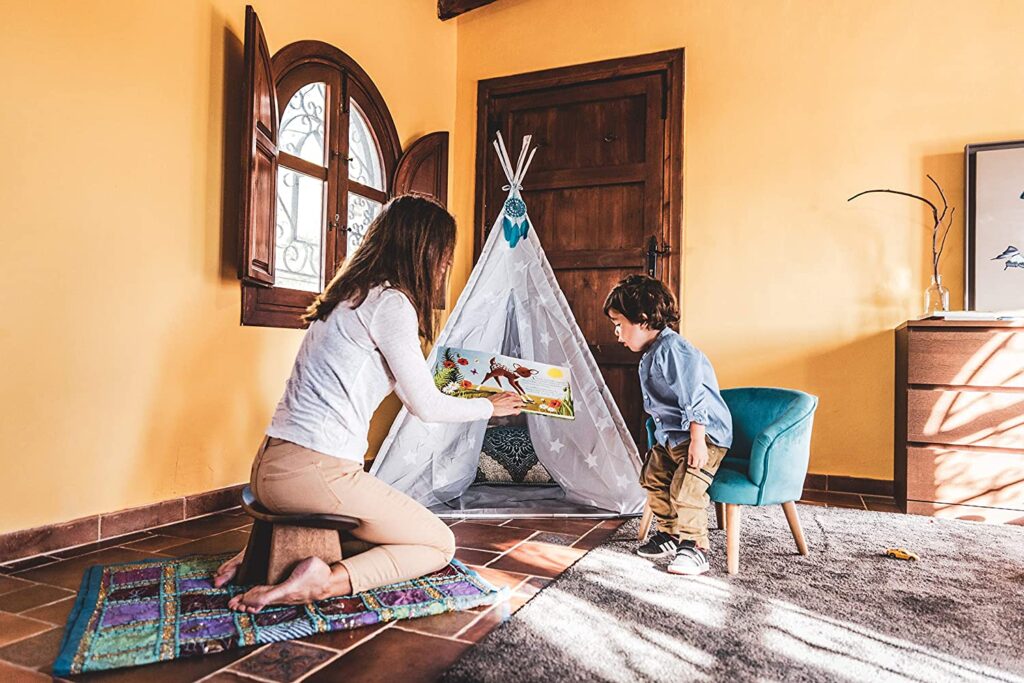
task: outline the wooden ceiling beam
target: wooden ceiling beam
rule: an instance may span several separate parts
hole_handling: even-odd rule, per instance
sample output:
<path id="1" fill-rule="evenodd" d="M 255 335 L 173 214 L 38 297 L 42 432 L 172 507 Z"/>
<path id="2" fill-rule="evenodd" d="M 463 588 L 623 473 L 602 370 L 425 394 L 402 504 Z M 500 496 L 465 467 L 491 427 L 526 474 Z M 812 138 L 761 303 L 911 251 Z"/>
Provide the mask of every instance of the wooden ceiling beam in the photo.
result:
<path id="1" fill-rule="evenodd" d="M 490 4 L 496 0 L 438 0 L 438 16 L 442 21 L 450 19 L 483 6 Z"/>

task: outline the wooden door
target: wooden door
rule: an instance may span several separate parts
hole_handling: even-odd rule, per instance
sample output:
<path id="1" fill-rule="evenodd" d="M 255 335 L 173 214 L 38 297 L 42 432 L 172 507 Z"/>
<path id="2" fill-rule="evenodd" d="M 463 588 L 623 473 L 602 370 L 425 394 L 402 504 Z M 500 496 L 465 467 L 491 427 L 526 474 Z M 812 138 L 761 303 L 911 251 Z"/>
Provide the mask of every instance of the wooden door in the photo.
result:
<path id="1" fill-rule="evenodd" d="M 643 452 L 646 442 L 637 368 L 640 355 L 631 353 L 615 340 L 613 328 L 601 309 L 604 298 L 613 285 L 627 274 L 649 272 L 677 291 L 681 237 L 682 50 L 482 81 L 479 89 L 477 173 L 477 253 L 505 198 L 505 179 L 490 143 L 499 129 L 508 142 L 510 155 L 516 158 L 523 135 L 530 133 L 539 148 L 525 180 L 522 194 L 534 226 L 560 284 L 630 430 Z"/>

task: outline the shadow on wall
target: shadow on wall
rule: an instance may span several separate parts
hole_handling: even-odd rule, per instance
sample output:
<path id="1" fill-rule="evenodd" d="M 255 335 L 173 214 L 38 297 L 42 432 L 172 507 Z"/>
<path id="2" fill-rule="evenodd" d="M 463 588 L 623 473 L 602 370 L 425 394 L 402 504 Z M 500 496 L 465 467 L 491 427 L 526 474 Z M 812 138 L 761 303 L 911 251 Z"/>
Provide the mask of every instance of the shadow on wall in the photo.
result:
<path id="1" fill-rule="evenodd" d="M 158 500 L 212 489 L 248 480 L 249 465 L 258 447 L 275 401 L 262 390 L 261 374 L 265 367 L 267 334 L 254 330 L 238 331 L 241 297 L 237 287 L 225 288 L 222 283 L 237 283 L 238 243 L 238 220 L 241 174 L 240 164 L 243 109 L 241 99 L 244 45 L 220 13 L 211 12 L 211 71 L 223 74 L 223 82 L 211 77 L 210 103 L 221 102 L 222 116 L 215 116 L 215 103 L 207 124 L 207 140 L 222 142 L 206 150 L 206 186 L 196 189 L 209 195 L 200 219 L 204 221 L 204 253 L 199 276 L 206 284 L 196 292 L 216 299 L 208 305 L 187 310 L 180 320 L 169 319 L 165 349 L 153 349 L 154 354 L 163 353 L 147 424 L 141 429 L 140 445 L 135 455 L 134 474 L 125 480 L 132 486 L 151 493 Z"/>
<path id="2" fill-rule="evenodd" d="M 816 395 L 820 399 L 814 422 L 809 471 L 879 479 L 893 479 L 893 443 L 894 339 L 891 330 L 865 336 L 822 352 L 809 351 L 787 361 L 742 372 L 743 385 L 793 388 Z"/>
<path id="3" fill-rule="evenodd" d="M 879 330 L 894 329 L 905 320 L 906 316 L 908 294 L 916 294 L 918 288 L 911 283 L 913 269 L 907 264 L 892 261 L 892 248 L 884 238 L 875 240 L 869 245 L 866 263 L 874 264 L 878 271 L 869 273 L 866 279 L 869 283 L 856 312 L 856 322 L 851 323 L 850 328 L 856 330 Z M 919 292 L 924 293 L 926 285 L 922 285 Z"/>
<path id="4" fill-rule="evenodd" d="M 239 220 L 241 189 L 241 165 L 243 122 L 244 113 L 242 99 L 243 61 L 243 43 L 224 23 L 223 18 L 214 16 L 214 36 L 221 30 L 223 37 L 223 63 L 210 66 L 223 69 L 223 116 L 219 133 L 223 136 L 221 161 L 223 166 L 223 187 L 220 218 L 221 232 L 218 255 L 219 273 L 222 280 L 236 281 L 238 276 L 239 248 Z M 217 139 L 217 135 L 211 135 L 209 139 Z"/>

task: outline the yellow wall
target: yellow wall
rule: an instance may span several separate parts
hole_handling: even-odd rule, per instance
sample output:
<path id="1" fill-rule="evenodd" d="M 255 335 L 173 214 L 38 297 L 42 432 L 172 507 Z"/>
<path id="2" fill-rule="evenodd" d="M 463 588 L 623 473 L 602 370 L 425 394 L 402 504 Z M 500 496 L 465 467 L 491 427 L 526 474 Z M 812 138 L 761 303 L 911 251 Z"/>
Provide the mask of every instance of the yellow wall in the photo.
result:
<path id="1" fill-rule="evenodd" d="M 0 73 L 5 74 L 0 122 L 6 141 L 0 173 L 0 223 L 2 227 L 0 354 L 3 366 L 0 394 L 0 533 L 149 503 L 234 484 L 246 478 L 253 453 L 283 387 L 302 332 L 239 327 L 240 294 L 234 271 L 234 216 L 223 216 L 224 165 L 236 166 L 235 156 L 225 159 L 226 116 L 238 111 L 244 0 L 129 0 L 16 2 L 0 1 Z M 431 1 L 255 0 L 272 51 L 299 39 L 320 39 L 340 47 L 357 60 L 377 83 L 392 111 L 403 145 L 425 132 L 453 129 L 457 26 L 437 21 Z"/>
<path id="2" fill-rule="evenodd" d="M 350 53 L 373 77 L 392 110 L 403 144 L 431 130 L 453 130 L 452 206 L 468 238 L 472 213 L 476 82 L 482 78 L 680 47 L 686 48 L 684 330 L 713 359 L 723 384 L 792 385 L 821 395 L 811 470 L 888 479 L 891 475 L 892 327 L 917 313 L 927 276 L 926 215 L 910 203 L 882 196 L 844 203 L 857 190 L 880 186 L 925 192 L 924 173 L 935 174 L 957 205 L 962 197 L 961 151 L 964 143 L 1024 137 L 1024 48 L 1019 38 L 1024 2 L 789 0 L 503 0 L 448 23 L 437 22 L 433 0 L 266 0 L 256 3 L 272 51 L 298 39 L 322 39 Z M 0 533 L 163 500 L 240 482 L 282 387 L 302 333 L 239 326 L 239 291 L 234 275 L 234 227 L 222 196 L 227 124 L 234 126 L 239 71 L 244 2 L 238 0 L 105 0 L 101 2 L 0 0 L 0 70 L 5 76 L 0 126 L 8 138 L 0 174 L 1 357 L 4 367 L 0 390 Z M 962 295 L 962 223 L 958 221 L 943 267 L 956 303 Z M 453 279 L 456 291 L 468 276 L 472 244 L 462 240 Z M 380 440 L 386 420 L 377 422 L 372 441 Z"/>
<path id="3" fill-rule="evenodd" d="M 967 143 L 1024 138 L 1024 43 L 1020 38 L 1024 7 L 1020 1 L 678 0 L 503 0 L 458 19 L 458 104 L 453 169 L 458 180 L 473 177 L 477 81 L 484 78 L 685 47 L 683 332 L 710 356 L 723 386 L 768 385 L 800 388 L 820 396 L 810 467 L 812 472 L 879 478 L 892 478 L 893 327 L 918 314 L 929 277 L 928 219 L 913 201 L 875 195 L 847 205 L 845 199 L 863 188 L 890 187 L 926 193 L 925 173 L 933 174 L 959 208 L 963 197 L 962 147 Z M 956 220 L 941 267 L 955 307 L 963 307 L 962 221 Z M 469 182 L 456 182 L 453 208 L 460 216 L 472 215 L 474 190 Z M 456 276 L 466 278 L 466 259 Z"/>

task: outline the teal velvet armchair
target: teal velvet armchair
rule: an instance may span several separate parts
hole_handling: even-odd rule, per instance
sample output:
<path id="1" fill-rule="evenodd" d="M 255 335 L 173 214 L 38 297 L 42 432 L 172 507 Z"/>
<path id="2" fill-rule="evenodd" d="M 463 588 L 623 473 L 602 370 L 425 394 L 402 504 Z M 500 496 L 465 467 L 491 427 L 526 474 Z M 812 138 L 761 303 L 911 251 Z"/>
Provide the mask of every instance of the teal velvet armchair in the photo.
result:
<path id="1" fill-rule="evenodd" d="M 762 387 L 746 387 L 722 390 L 722 395 L 733 417 L 733 443 L 722 463 L 709 490 L 710 499 L 715 502 L 720 526 L 724 520 L 727 538 L 727 564 L 730 575 L 739 572 L 740 505 L 782 505 L 799 552 L 806 555 L 807 549 L 794 503 L 801 498 L 808 465 L 813 417 L 818 401 L 816 397 L 797 390 Z M 646 510 L 640 529 L 645 537 L 650 516 Z M 648 444 L 653 444 L 653 423 L 648 419 Z"/>

